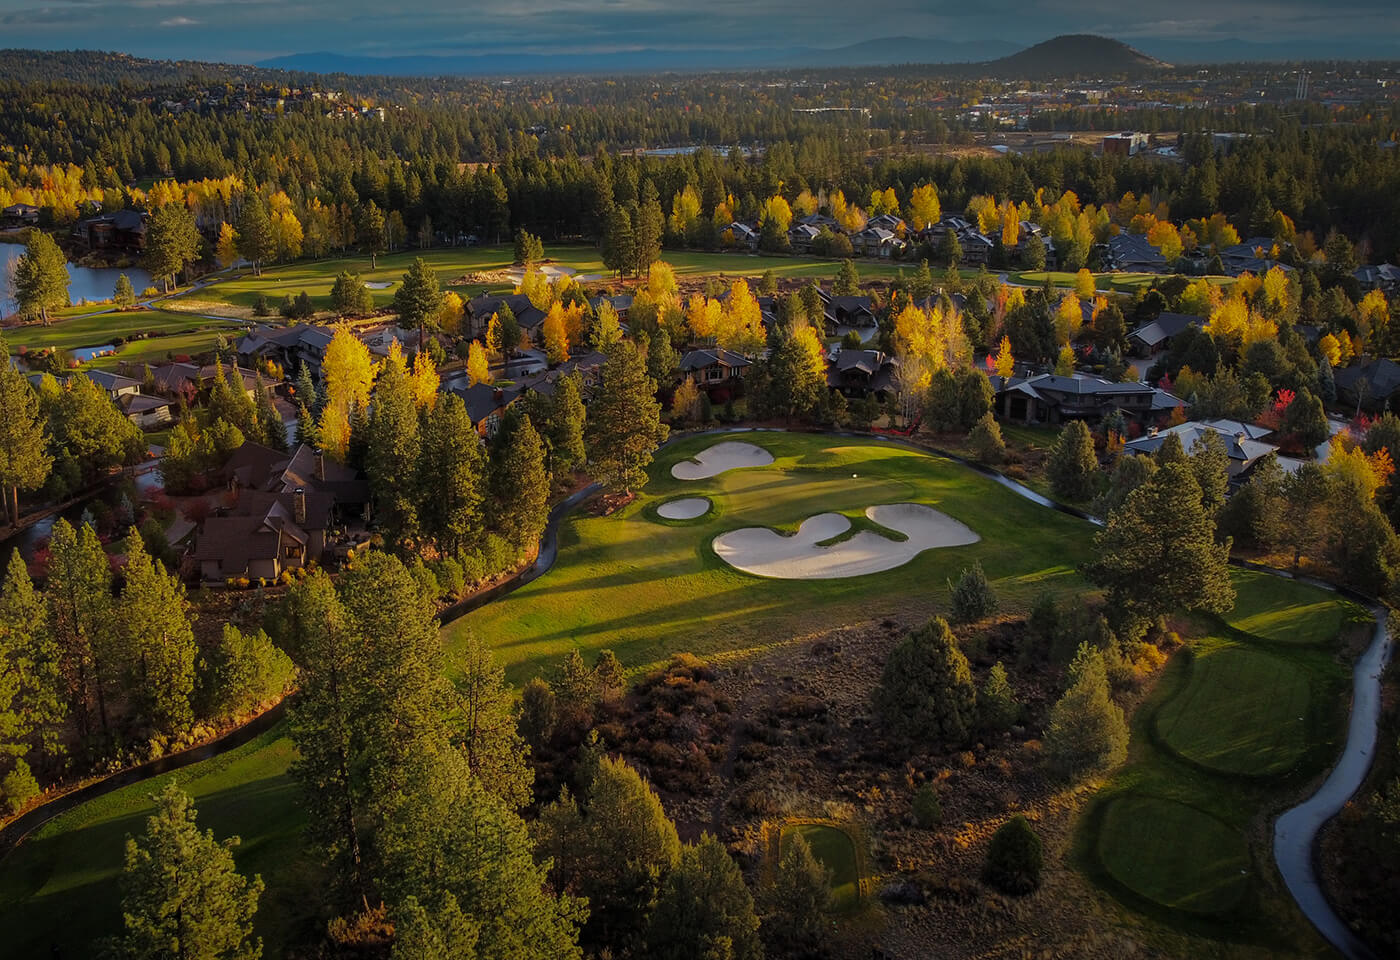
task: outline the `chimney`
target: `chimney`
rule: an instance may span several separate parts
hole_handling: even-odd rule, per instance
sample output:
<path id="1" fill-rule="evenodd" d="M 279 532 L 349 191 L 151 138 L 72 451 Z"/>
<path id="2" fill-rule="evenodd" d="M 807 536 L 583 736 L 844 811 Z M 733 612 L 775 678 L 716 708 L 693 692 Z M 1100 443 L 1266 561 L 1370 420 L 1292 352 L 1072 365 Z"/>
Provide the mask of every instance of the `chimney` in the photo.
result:
<path id="1" fill-rule="evenodd" d="M 297 487 L 294 492 L 294 520 L 298 526 L 304 526 L 307 521 L 307 511 L 305 490 L 301 487 Z"/>
<path id="2" fill-rule="evenodd" d="M 315 476 L 317 480 L 325 482 L 326 476 L 324 451 L 319 448 L 315 450 Z"/>

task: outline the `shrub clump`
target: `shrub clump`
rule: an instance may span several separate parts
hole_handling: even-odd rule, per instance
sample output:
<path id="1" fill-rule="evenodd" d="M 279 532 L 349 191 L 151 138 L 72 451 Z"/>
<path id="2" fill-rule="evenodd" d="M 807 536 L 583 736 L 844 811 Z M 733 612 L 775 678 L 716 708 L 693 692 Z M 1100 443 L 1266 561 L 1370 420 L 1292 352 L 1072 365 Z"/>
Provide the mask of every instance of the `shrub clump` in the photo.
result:
<path id="1" fill-rule="evenodd" d="M 890 654 L 874 696 L 874 707 L 887 728 L 900 735 L 950 746 L 960 745 L 968 739 L 976 721 L 976 692 L 968 662 L 958 646 L 949 624 L 942 618 L 935 618 L 903 640 Z"/>
<path id="2" fill-rule="evenodd" d="M 916 824 L 923 829 L 932 829 L 938 826 L 942 820 L 942 813 L 941 804 L 935 787 L 931 784 L 924 784 L 915 793 L 912 805 L 912 811 Z"/>
<path id="3" fill-rule="evenodd" d="M 1006 894 L 1020 895 L 1031 892 L 1039 886 L 1043 860 L 1042 844 L 1025 818 L 1018 814 L 996 830 L 991 840 L 983 873 L 983 881 Z"/>
<path id="4" fill-rule="evenodd" d="M 1095 770 L 1109 769 L 1125 759 L 1129 733 L 1123 711 L 1112 699 L 1103 655 L 1087 643 L 1082 643 L 1069 669 L 1070 685 L 1052 709 L 1045 739 L 1046 757 L 1053 772 L 1067 779 Z"/>
<path id="5" fill-rule="evenodd" d="M 970 623 L 980 620 L 994 612 L 998 604 L 997 598 L 987 579 L 979 561 L 969 568 L 964 569 L 956 584 L 950 583 L 951 600 L 953 620 L 959 623 Z"/>

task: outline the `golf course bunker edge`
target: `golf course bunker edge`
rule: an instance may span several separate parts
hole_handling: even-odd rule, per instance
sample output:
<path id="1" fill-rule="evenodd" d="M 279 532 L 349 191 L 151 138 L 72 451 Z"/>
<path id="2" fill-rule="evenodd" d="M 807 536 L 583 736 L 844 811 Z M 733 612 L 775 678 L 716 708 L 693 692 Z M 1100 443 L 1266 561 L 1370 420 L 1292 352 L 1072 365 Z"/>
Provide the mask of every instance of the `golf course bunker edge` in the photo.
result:
<path id="1" fill-rule="evenodd" d="M 708 479 L 730 470 L 774 464 L 774 457 L 767 451 L 751 443 L 732 441 L 724 441 L 708 448 L 689 460 L 681 460 L 672 466 L 671 473 L 674 478 L 685 481 Z"/>
<path id="2" fill-rule="evenodd" d="M 837 513 L 821 513 L 805 520 L 794 535 L 786 536 L 764 527 L 744 528 L 717 536 L 712 544 L 716 554 L 733 568 L 755 575 L 777 579 L 838 579 L 886 571 L 906 564 L 927 549 L 969 545 L 980 541 L 980 536 L 961 522 L 930 507 L 912 502 L 867 507 L 864 515 L 878 525 L 904 534 L 905 541 L 895 541 L 870 530 L 860 530 L 846 539 L 824 546 L 823 542 L 839 537 L 852 527 L 849 518 Z"/>
<path id="3" fill-rule="evenodd" d="M 711 501 L 704 497 L 685 497 L 671 500 L 656 506 L 656 512 L 659 517 L 670 520 L 694 520 L 704 515 L 710 510 Z"/>

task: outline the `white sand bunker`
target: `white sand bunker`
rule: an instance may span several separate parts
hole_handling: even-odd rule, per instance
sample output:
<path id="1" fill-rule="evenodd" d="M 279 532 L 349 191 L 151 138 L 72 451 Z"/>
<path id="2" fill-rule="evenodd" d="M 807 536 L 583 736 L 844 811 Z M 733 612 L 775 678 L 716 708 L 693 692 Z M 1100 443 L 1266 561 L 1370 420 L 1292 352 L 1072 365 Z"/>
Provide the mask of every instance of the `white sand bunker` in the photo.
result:
<path id="1" fill-rule="evenodd" d="M 877 524 L 905 535 L 907 540 L 898 542 L 864 529 L 847 539 L 825 547 L 819 544 L 848 531 L 851 525 L 846 517 L 833 513 L 818 514 L 803 522 L 795 535 L 784 536 L 766 528 L 745 528 L 717 536 L 712 544 L 718 556 L 736 569 L 760 576 L 781 579 L 835 579 L 875 573 L 902 566 L 927 549 L 973 544 L 981 538 L 965 524 L 927 506 L 907 503 L 868 507 L 864 514 Z"/>
<path id="2" fill-rule="evenodd" d="M 656 508 L 657 515 L 664 519 L 677 520 L 689 520 L 698 518 L 708 512 L 711 504 L 709 498 L 682 498 L 663 503 Z"/>
<path id="3" fill-rule="evenodd" d="M 672 474 L 677 480 L 698 480 L 710 478 L 732 469 L 771 465 L 775 460 L 768 451 L 749 443 L 726 441 L 711 447 L 696 455 L 693 460 L 683 460 L 673 465 Z"/>

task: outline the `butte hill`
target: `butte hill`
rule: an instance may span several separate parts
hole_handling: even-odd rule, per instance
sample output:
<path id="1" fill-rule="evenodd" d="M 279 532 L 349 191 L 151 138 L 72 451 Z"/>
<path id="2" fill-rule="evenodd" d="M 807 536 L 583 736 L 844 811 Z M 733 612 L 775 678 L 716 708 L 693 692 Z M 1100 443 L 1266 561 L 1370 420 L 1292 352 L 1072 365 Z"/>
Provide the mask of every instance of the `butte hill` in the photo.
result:
<path id="1" fill-rule="evenodd" d="M 1078 34 L 1058 36 L 1002 58 L 974 65 L 979 72 L 987 76 L 1023 79 L 1041 79 L 1079 77 L 1145 77 L 1169 69 L 1172 65 L 1152 57 L 1118 40 L 1095 35 Z"/>

